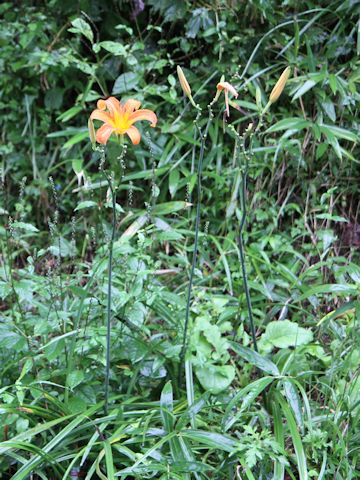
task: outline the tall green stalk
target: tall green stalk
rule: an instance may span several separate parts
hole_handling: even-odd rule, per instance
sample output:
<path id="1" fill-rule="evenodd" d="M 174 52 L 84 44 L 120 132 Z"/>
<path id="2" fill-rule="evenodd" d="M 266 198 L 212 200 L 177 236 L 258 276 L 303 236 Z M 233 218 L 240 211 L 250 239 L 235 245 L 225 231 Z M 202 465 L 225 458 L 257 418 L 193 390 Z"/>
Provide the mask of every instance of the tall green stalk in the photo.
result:
<path id="1" fill-rule="evenodd" d="M 112 216 L 111 233 L 108 246 L 108 278 L 107 301 L 106 330 L 106 354 L 105 377 L 104 409 L 106 414 L 108 413 L 109 395 L 110 362 L 111 358 L 111 322 L 112 286 L 113 246 L 115 238 L 116 228 L 116 192 L 113 186 L 113 182 L 111 176 L 107 174 L 103 167 L 105 159 L 105 157 L 102 157 L 100 167 L 107 181 L 111 195 L 112 205 Z M 123 136 L 120 136 L 119 143 L 122 147 L 122 151 L 118 159 L 121 160 L 126 150 L 123 144 Z"/>
<path id="2" fill-rule="evenodd" d="M 258 351 L 257 345 L 255 328 L 253 318 L 251 300 L 248 284 L 246 268 L 245 261 L 244 244 L 243 237 L 243 231 L 245 224 L 247 215 L 246 202 L 246 189 L 247 181 L 248 163 L 246 158 L 245 160 L 245 168 L 243 172 L 241 172 L 241 194 L 242 214 L 239 227 L 238 239 L 238 246 L 240 254 L 241 271 L 242 273 L 244 287 L 248 312 L 248 316 L 251 332 L 254 348 L 255 351 Z"/>
<path id="3" fill-rule="evenodd" d="M 201 208 L 201 204 L 202 184 L 201 185 L 204 153 L 205 149 L 205 144 L 211 120 L 213 116 L 210 103 L 209 108 L 209 114 L 204 133 L 198 124 L 198 118 L 196 119 L 195 124 L 200 136 L 200 150 L 199 159 L 197 167 L 197 196 L 196 213 L 195 230 L 194 247 L 187 294 L 185 317 L 182 345 L 180 355 L 180 359 L 178 380 L 179 388 L 181 385 L 181 380 L 182 366 L 185 360 L 185 375 L 188 406 L 191 406 L 194 402 L 194 394 L 193 381 L 192 364 L 190 360 L 186 360 L 185 359 L 187 347 L 188 347 L 188 333 L 190 313 L 190 307 L 192 290 L 197 259 Z M 194 427 L 194 418 L 192 418 L 192 423 Z"/>
<path id="4" fill-rule="evenodd" d="M 109 257 L 108 260 L 108 279 L 107 302 L 106 338 L 106 355 L 105 378 L 105 405 L 104 403 L 105 414 L 109 413 L 108 412 L 109 390 L 110 364 L 111 338 L 111 314 L 112 292 L 112 271 L 113 249 L 113 245 L 115 237 L 116 227 L 116 194 L 112 184 L 112 179 L 104 170 L 103 172 L 107 180 L 112 199 L 112 227 L 111 234 L 108 246 Z"/>
<path id="5" fill-rule="evenodd" d="M 240 197 L 242 213 L 240 221 L 238 236 L 237 240 L 240 256 L 241 271 L 243 280 L 245 294 L 248 313 L 248 318 L 253 342 L 254 350 L 258 351 L 255 328 L 252 311 L 251 299 L 248 284 L 245 260 L 245 255 L 243 233 L 246 222 L 247 213 L 246 202 L 247 179 L 249 164 L 249 158 L 251 158 L 253 154 L 253 140 L 256 133 L 262 125 L 263 120 L 262 115 L 260 115 L 259 122 L 255 130 L 252 130 L 253 126 L 247 131 L 243 137 L 239 137 L 238 133 L 233 129 L 240 142 L 242 150 L 242 155 L 244 159 L 244 165 L 239 165 L 241 173 Z M 245 143 L 248 135 L 249 135 L 249 147 L 247 151 Z"/>

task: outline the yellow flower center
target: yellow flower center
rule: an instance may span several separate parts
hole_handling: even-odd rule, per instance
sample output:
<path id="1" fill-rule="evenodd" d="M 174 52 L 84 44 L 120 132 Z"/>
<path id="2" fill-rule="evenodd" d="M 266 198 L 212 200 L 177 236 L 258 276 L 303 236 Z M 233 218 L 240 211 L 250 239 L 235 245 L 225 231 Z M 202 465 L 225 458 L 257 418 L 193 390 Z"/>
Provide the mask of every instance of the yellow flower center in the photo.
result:
<path id="1" fill-rule="evenodd" d="M 129 114 L 126 112 L 116 116 L 115 121 L 115 127 L 116 133 L 121 134 L 123 134 L 127 132 L 131 125 L 131 123 L 129 120 Z"/>

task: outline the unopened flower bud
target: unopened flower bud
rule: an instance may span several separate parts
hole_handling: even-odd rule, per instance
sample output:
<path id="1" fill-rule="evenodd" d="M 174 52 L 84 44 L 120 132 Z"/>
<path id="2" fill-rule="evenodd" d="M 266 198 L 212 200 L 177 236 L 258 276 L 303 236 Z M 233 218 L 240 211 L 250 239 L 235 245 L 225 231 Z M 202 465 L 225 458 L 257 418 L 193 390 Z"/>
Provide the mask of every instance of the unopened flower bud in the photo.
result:
<path id="1" fill-rule="evenodd" d="M 185 95 L 190 99 L 192 98 L 191 95 L 191 89 L 189 84 L 185 76 L 181 67 L 179 66 L 177 66 L 177 72 L 180 83 L 180 84 Z"/>
<path id="2" fill-rule="evenodd" d="M 95 130 L 93 122 L 91 118 L 89 118 L 88 123 L 89 136 L 93 147 L 93 149 L 95 145 L 96 147 L 96 137 Z"/>
<path id="3" fill-rule="evenodd" d="M 284 89 L 286 83 L 290 75 L 291 70 L 292 69 L 288 66 L 283 72 L 274 87 L 270 95 L 269 99 L 269 103 L 273 104 L 274 103 L 278 100 L 280 96 Z"/>

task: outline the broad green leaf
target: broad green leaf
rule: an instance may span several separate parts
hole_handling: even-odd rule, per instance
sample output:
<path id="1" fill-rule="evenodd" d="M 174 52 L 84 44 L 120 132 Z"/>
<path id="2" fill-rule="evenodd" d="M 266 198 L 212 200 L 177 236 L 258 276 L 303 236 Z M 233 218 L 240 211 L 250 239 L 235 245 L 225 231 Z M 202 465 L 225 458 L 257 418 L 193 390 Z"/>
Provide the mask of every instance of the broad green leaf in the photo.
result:
<path id="1" fill-rule="evenodd" d="M 70 372 L 68 379 L 68 384 L 70 388 L 74 388 L 80 384 L 84 379 L 84 372 L 81 370 L 72 370 L 74 371 Z"/>
<path id="2" fill-rule="evenodd" d="M 313 339 L 313 335 L 311 331 L 302 327 L 295 323 L 288 320 L 281 320 L 277 321 L 272 321 L 267 325 L 259 343 L 259 348 L 260 348 L 266 351 L 270 351 L 274 348 L 285 348 L 303 345 L 310 343 Z"/>
<path id="3" fill-rule="evenodd" d="M 79 203 L 75 209 L 75 211 L 78 211 L 86 208 L 97 207 L 98 207 L 98 203 L 97 202 L 88 200 L 89 201 L 83 201 Z"/>
<path id="4" fill-rule="evenodd" d="M 115 95 L 122 94 L 135 89 L 138 85 L 140 80 L 138 74 L 133 72 L 128 72 L 121 74 L 116 80 L 113 89 L 112 94 Z"/>
<path id="5" fill-rule="evenodd" d="M 204 389 L 214 394 L 217 394 L 226 389 L 230 385 L 233 380 L 235 376 L 235 368 L 231 365 L 225 365 L 219 366 L 210 364 L 200 368 L 195 368 L 195 372 L 198 379 Z"/>
<path id="6" fill-rule="evenodd" d="M 127 56 L 128 54 L 126 46 L 118 42 L 112 41 L 103 41 L 99 43 L 94 45 L 93 48 L 95 51 L 99 49 L 97 48 L 100 47 L 111 53 L 116 56 Z"/>
<path id="7" fill-rule="evenodd" d="M 31 224 L 19 221 L 15 222 L 13 222 L 12 226 L 15 228 L 17 228 L 25 231 L 29 233 L 36 233 L 40 231 L 37 228 Z"/>
<path id="8" fill-rule="evenodd" d="M 91 42 L 93 42 L 93 33 L 91 28 L 89 24 L 82 18 L 77 18 L 72 21 L 71 22 L 72 27 L 68 29 L 70 32 L 75 33 L 79 33 L 85 36 Z"/>

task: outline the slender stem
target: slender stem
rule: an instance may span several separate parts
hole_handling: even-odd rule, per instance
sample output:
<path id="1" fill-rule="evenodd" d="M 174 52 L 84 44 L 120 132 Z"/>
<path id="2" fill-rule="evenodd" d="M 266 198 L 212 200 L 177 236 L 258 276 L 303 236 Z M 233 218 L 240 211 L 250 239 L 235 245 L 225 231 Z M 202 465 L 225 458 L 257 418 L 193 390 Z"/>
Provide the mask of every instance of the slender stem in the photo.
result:
<path id="1" fill-rule="evenodd" d="M 243 236 L 243 232 L 245 225 L 247 215 L 246 200 L 248 165 L 249 155 L 252 156 L 253 137 L 262 124 L 262 117 L 261 115 L 259 123 L 254 132 L 250 133 L 249 153 L 245 150 L 245 137 L 243 140 L 242 146 L 245 165 L 241 173 L 241 200 L 242 214 L 239 227 L 238 240 L 238 246 L 240 254 L 240 261 L 244 287 L 247 306 L 249 323 L 250 324 L 251 334 L 253 342 L 254 350 L 258 352 L 254 322 L 253 318 L 251 300 L 248 283 L 245 260 L 245 256 Z"/>
<path id="2" fill-rule="evenodd" d="M 105 414 L 107 415 L 108 411 L 109 389 L 110 366 L 111 334 L 111 314 L 112 292 L 112 271 L 113 249 L 113 245 L 115 237 L 116 227 L 116 195 L 112 184 L 112 180 L 110 176 L 103 170 L 105 176 L 111 193 L 112 199 L 112 229 L 108 247 L 109 252 L 108 263 L 108 278 L 107 313 L 106 336 L 106 356 L 105 379 Z"/>
<path id="3" fill-rule="evenodd" d="M 255 351 L 258 351 L 254 324 L 252 312 L 251 300 L 248 285 L 247 275 L 245 262 L 245 258 L 243 236 L 243 227 L 244 229 L 247 214 L 246 205 L 246 193 L 247 171 L 247 165 L 245 170 L 242 174 L 241 191 L 242 215 L 239 228 L 238 241 L 238 246 L 240 254 L 240 260 L 243 280 L 246 299 L 249 320 L 254 348 Z"/>
<path id="4" fill-rule="evenodd" d="M 190 305 L 195 269 L 197 260 L 200 219 L 201 205 L 201 186 L 203 160 L 205 148 L 205 144 L 212 115 L 211 107 L 209 105 L 209 115 L 205 130 L 203 134 L 196 120 L 195 124 L 199 132 L 201 145 L 200 146 L 200 152 L 197 171 L 197 194 L 196 217 L 195 230 L 194 247 L 189 281 L 187 295 L 187 299 L 185 317 L 182 346 L 180 354 L 179 375 L 178 382 L 181 386 L 181 379 L 182 365 L 184 361 L 188 344 L 188 331 L 190 312 Z M 189 387 L 192 385 L 192 370 L 191 365 L 187 364 L 185 371 L 186 377 L 187 390 L 193 390 Z M 193 395 L 188 396 L 188 402 L 190 406 L 193 402 Z"/>
<path id="5" fill-rule="evenodd" d="M 189 281 L 187 295 L 187 300 L 186 307 L 184 328 L 183 335 L 182 347 L 180 355 L 180 367 L 183 362 L 185 355 L 187 347 L 187 335 L 190 312 L 190 305 L 192 289 L 197 258 L 198 246 L 198 241 L 200 221 L 201 201 L 201 183 L 202 167 L 205 143 L 204 138 L 200 130 L 201 142 L 201 147 L 199 160 L 198 164 L 197 179 L 197 198 L 196 213 L 195 232 L 194 247 Z"/>

